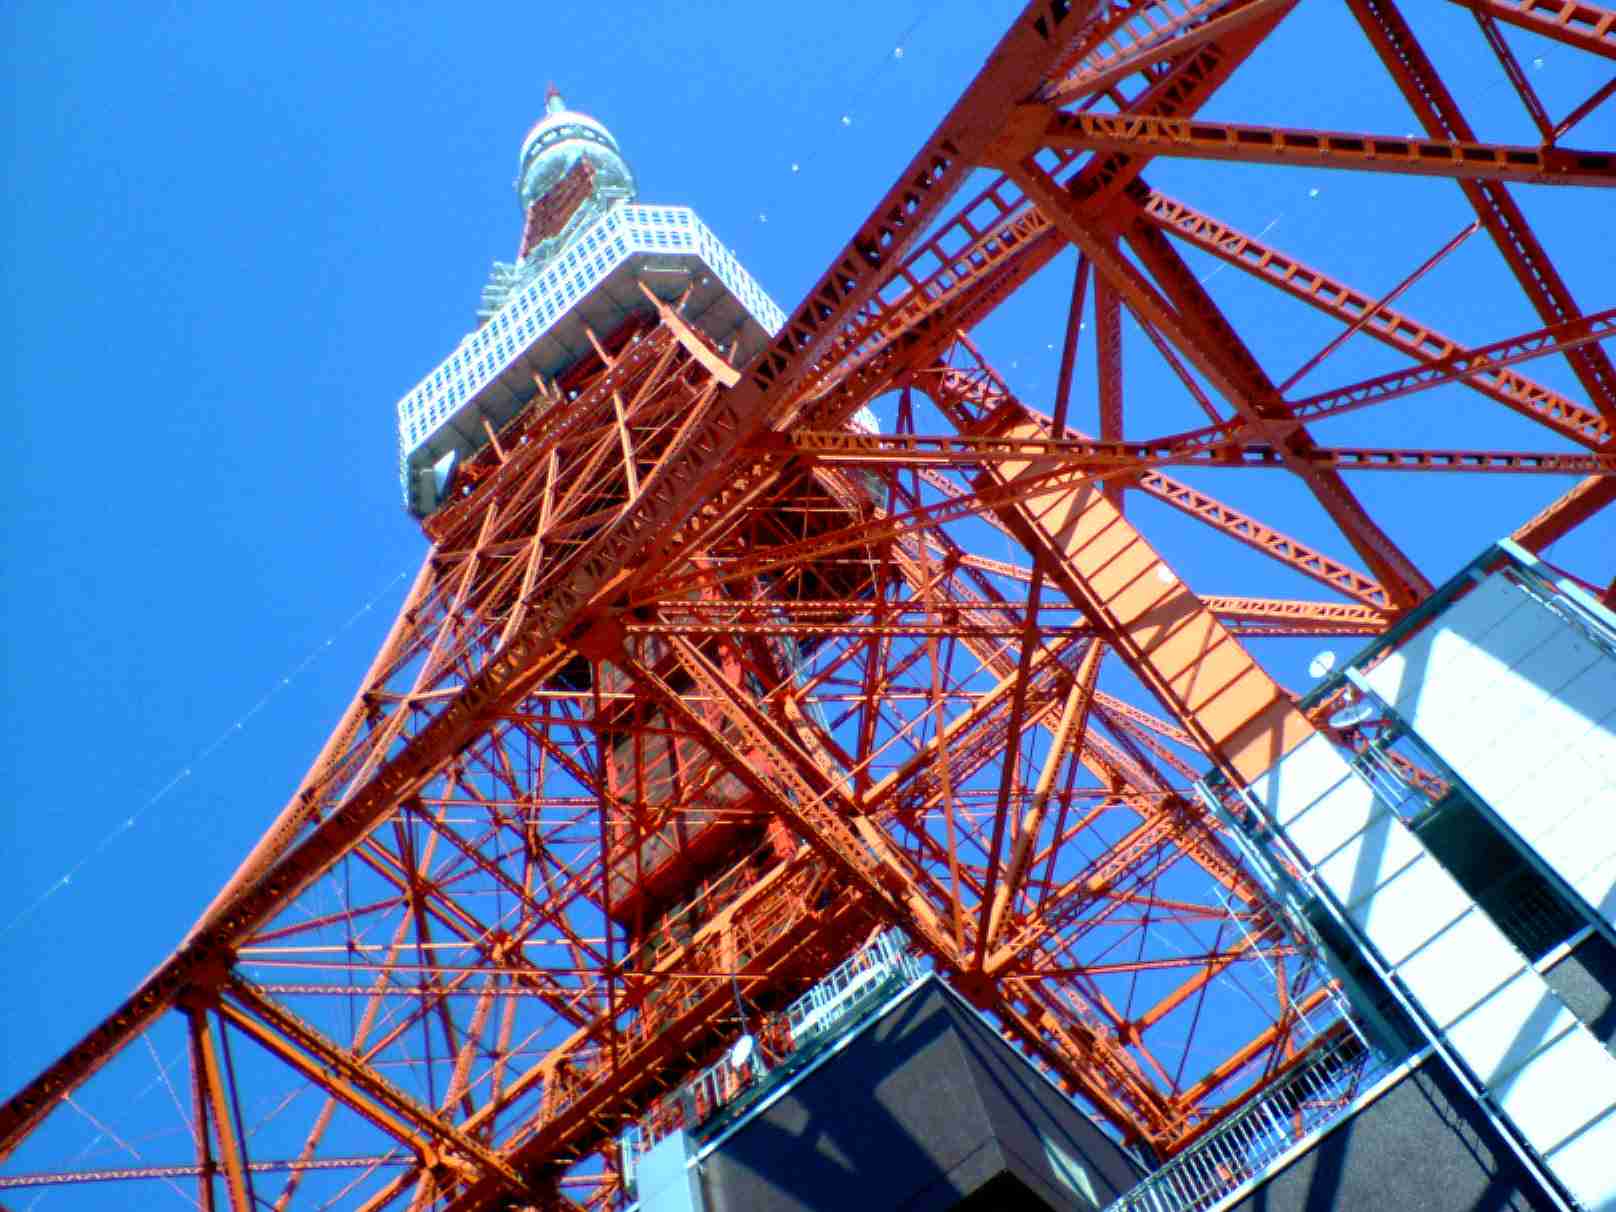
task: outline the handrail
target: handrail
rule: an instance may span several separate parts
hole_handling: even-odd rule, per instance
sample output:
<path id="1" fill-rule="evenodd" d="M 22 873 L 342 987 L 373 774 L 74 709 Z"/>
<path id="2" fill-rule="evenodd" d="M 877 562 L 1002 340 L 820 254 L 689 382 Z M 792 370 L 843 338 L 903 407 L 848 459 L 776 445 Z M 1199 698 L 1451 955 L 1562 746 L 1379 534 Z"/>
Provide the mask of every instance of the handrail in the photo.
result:
<path id="1" fill-rule="evenodd" d="M 1347 1031 L 1321 1047 L 1314 1058 L 1233 1115 L 1190 1148 L 1170 1160 L 1113 1203 L 1105 1212 L 1207 1212 L 1243 1185 L 1263 1175 L 1297 1144 L 1316 1137 L 1346 1112 L 1358 1095 L 1387 1068 L 1384 1061 L 1364 1045 L 1356 1034 Z"/>

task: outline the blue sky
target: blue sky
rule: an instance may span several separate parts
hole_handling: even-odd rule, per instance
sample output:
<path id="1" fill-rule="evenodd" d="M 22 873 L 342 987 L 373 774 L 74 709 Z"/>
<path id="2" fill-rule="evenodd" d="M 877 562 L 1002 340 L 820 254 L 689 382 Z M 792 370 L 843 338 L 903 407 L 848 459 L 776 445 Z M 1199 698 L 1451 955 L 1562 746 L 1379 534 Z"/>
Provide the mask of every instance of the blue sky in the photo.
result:
<path id="1" fill-rule="evenodd" d="M 469 328 L 488 261 L 512 256 L 520 227 L 512 186 L 518 146 L 551 81 L 614 130 L 649 201 L 692 205 L 785 308 L 796 303 L 968 81 L 1017 5 L 1002 3 L 654 6 L 608 23 L 596 5 L 416 5 L 164 7 L 26 3 L 10 7 L 0 57 L 8 87 L 5 293 L 12 336 L 0 358 L 10 389 L 3 581 L 4 891 L 0 893 L 0 1083 L 8 1092 L 79 1037 L 167 953 L 291 792 L 365 668 L 425 548 L 397 493 L 393 405 Z M 1153 168 L 1151 181 L 1379 294 L 1469 221 L 1451 183 L 1178 162 Z M 1404 103 L 1335 5 L 1311 3 L 1206 113 L 1225 120 L 1413 131 Z M 1386 476 L 1352 481 L 1434 581 L 1569 485 L 1565 480 Z M 1450 390 L 1396 413 L 1361 413 L 1321 440 L 1556 449 L 1557 443 L 1493 405 Z M 1537 326 L 1482 236 L 1402 301 L 1465 341 L 1483 342 Z M 1517 191 L 1585 309 L 1611 306 L 1610 198 L 1584 190 Z M 1050 390 L 1071 264 L 1066 260 L 983 329 L 984 348 L 1029 400 Z M 1532 130 L 1466 16 L 1439 12 L 1430 44 L 1486 137 L 1527 142 Z M 1146 504 L 1134 515 L 1205 592 L 1307 594 L 1304 584 Z M 1198 260 L 1217 298 L 1255 322 L 1249 336 L 1274 378 L 1283 379 L 1337 329 Z M 1206 478 L 1211 489 L 1341 556 L 1348 552 L 1283 472 Z M 1552 112 L 1561 115 L 1608 76 L 1608 62 L 1511 34 Z M 1138 370 L 1129 437 L 1192 427 L 1196 415 L 1132 332 L 1128 352 Z M 1610 579 L 1616 522 L 1608 516 L 1553 554 L 1578 572 Z M 1317 390 L 1395 365 L 1379 348 L 1355 341 L 1301 388 Z M 1616 146 L 1614 104 L 1566 140 L 1573 145 Z M 1293 645 L 1273 657 L 1283 676 L 1297 679 L 1307 651 Z M 1530 373 L 1578 397 L 1563 368 L 1539 361 Z M 1092 393 L 1079 388 L 1076 423 L 1097 428 Z"/>

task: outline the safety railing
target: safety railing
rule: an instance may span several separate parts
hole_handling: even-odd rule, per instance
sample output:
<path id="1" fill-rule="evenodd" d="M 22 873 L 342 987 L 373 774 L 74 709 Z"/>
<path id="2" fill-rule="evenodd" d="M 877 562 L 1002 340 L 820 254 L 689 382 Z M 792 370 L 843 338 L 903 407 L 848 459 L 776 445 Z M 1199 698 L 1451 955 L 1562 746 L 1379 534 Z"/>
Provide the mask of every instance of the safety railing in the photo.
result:
<path id="1" fill-rule="evenodd" d="M 742 1052 L 727 1051 L 724 1056 L 651 1105 L 636 1123 L 621 1135 L 624 1158 L 645 1152 L 675 1128 L 696 1129 L 749 1093 L 758 1093 L 762 1078 L 778 1079 L 802 1068 L 820 1049 L 816 1046 L 838 1034 L 835 1027 L 857 1014 L 882 992 L 907 984 L 924 974 L 920 963 L 907 952 L 905 938 L 900 931 L 888 930 L 834 969 L 804 995 L 782 1011 L 757 1018 L 747 1025 L 754 1044 Z"/>
<path id="2" fill-rule="evenodd" d="M 895 931 L 887 931 L 866 947 L 835 968 L 806 994 L 788 1007 L 783 1014 L 794 1043 L 800 1043 L 814 1035 L 828 1031 L 855 1006 L 865 992 L 895 974 L 911 980 L 921 974 L 919 965 L 905 950 L 903 936 Z"/>
<path id="3" fill-rule="evenodd" d="M 1208 1212 L 1237 1190 L 1262 1175 L 1296 1145 L 1324 1131 L 1384 1069 L 1384 1063 L 1350 1031 L 1323 1045 L 1313 1058 L 1149 1176 L 1109 1206 L 1105 1212 Z"/>

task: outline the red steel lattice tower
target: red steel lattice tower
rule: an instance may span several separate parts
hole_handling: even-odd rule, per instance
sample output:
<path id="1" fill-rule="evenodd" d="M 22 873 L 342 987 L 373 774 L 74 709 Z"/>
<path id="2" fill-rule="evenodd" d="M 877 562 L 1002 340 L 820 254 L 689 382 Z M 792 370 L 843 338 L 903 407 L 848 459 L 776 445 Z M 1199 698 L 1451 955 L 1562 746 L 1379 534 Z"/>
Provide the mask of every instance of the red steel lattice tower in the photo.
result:
<path id="1" fill-rule="evenodd" d="M 8 1155 L 133 1048 L 185 1057 L 173 1079 L 185 1134 L 119 1171 L 29 1171 L 10 1185 L 163 1181 L 204 1207 L 617 1207 L 620 1133 L 682 1114 L 672 1093 L 749 1029 L 766 1052 L 788 1048 L 779 1011 L 878 932 L 896 925 L 928 963 L 1121 1138 L 1162 1157 L 1180 1150 L 1339 1031 L 1331 990 L 1194 787 L 1209 773 L 1247 785 L 1322 726 L 1249 651 L 1249 636 L 1375 636 L 1431 592 L 1431 582 L 1348 486 L 1352 471 L 1574 476 L 1570 490 L 1514 533 L 1536 551 L 1596 516 L 1616 497 L 1614 310 L 1581 310 L 1516 202 L 1510 186 L 1611 186 L 1616 155 L 1561 148 L 1559 138 L 1612 95 L 1607 85 L 1556 123 L 1514 61 L 1501 22 L 1616 60 L 1616 15 L 1590 4 L 1465 3 L 1543 134 L 1532 147 L 1483 143 L 1391 0 L 1347 1 L 1424 130 L 1412 136 L 1202 122 L 1196 114 L 1282 25 L 1295 0 L 1033 0 L 945 119 L 797 309 L 783 318 L 689 211 L 643 206 L 610 133 L 553 96 L 523 150 L 524 222 L 516 265 L 495 267 L 477 334 L 402 406 L 405 491 L 433 546 L 357 696 L 265 837 L 177 951 L 106 1021 L 5 1105 L 0 1128 Z M 1448 177 L 1542 323 L 1472 347 L 1377 298 L 1146 184 L 1158 156 Z M 1225 314 L 1185 252 L 1210 256 L 1396 353 L 1400 369 L 1301 397 L 1291 389 L 1336 343 L 1278 384 L 1242 336 L 1262 320 Z M 1045 401 L 1017 394 L 968 334 L 1067 249 L 1077 250 L 1057 388 Z M 1127 506 L 1149 497 L 1319 585 L 1317 601 L 1218 595 L 1186 585 Z M 1454 383 L 1546 430 L 1541 450 L 1405 449 L 1388 402 Z M 1177 465 L 1292 472 L 1357 555 L 1349 564 L 1172 477 Z M 1197 428 L 1139 437 L 1121 361 L 1124 311 L 1206 416 Z M 1309 428 L 1355 410 L 1384 420 L 1384 445 L 1329 446 Z M 1532 358 L 1564 360 L 1579 390 L 1570 396 L 1528 377 Z M 1095 334 L 1092 409 L 1073 385 L 1083 324 Z M 1611 563 L 1581 572 L 1610 599 Z"/>

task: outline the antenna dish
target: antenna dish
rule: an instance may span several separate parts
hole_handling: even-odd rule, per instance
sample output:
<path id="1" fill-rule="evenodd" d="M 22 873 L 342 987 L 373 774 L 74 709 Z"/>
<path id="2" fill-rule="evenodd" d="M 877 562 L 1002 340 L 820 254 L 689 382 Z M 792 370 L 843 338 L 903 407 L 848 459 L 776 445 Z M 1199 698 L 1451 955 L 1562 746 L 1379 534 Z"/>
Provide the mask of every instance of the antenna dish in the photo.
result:
<path id="1" fill-rule="evenodd" d="M 1335 667 L 1337 660 L 1336 654 L 1330 650 L 1323 650 L 1316 655 L 1310 663 L 1307 670 L 1310 677 L 1316 680 L 1327 676 Z"/>
<path id="2" fill-rule="evenodd" d="M 1376 717 L 1379 711 L 1370 699 L 1364 698 L 1333 713 L 1328 720 L 1330 727 L 1340 729 L 1350 727 Z"/>
<path id="3" fill-rule="evenodd" d="M 731 1066 L 736 1069 L 741 1069 L 747 1066 L 755 1050 L 755 1039 L 748 1034 L 741 1036 L 732 1049 L 729 1058 Z"/>

